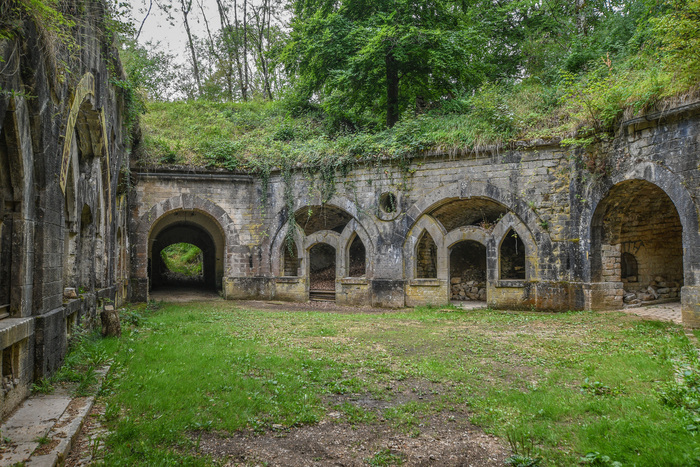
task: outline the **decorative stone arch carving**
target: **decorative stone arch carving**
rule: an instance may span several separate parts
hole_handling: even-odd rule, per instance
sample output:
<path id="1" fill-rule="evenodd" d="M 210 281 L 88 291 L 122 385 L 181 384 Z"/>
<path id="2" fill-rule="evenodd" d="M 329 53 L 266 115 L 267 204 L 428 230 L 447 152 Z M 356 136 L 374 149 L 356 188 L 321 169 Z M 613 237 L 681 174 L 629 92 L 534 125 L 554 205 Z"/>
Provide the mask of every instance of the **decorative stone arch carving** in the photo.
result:
<path id="1" fill-rule="evenodd" d="M 693 286 L 700 284 L 700 267 L 696 267 L 700 262 L 700 236 L 698 218 L 698 209 L 690 194 L 686 188 L 683 179 L 666 168 L 650 162 L 638 163 L 630 170 L 622 174 L 618 174 L 605 181 L 603 185 L 589 186 L 586 195 L 587 202 L 581 213 L 578 225 L 579 243 L 579 254 L 586 260 L 581 261 L 582 267 L 582 278 L 584 282 L 590 282 L 592 278 L 590 257 L 591 253 L 592 228 L 596 209 L 612 188 L 622 182 L 638 179 L 652 183 L 662 190 L 672 201 L 678 213 L 682 227 L 684 285 Z"/>
<path id="2" fill-rule="evenodd" d="M 380 232 L 375 222 L 375 218 L 367 213 L 361 211 L 355 203 L 346 197 L 337 194 L 325 203 L 318 202 L 302 197 L 295 199 L 292 213 L 289 213 L 285 210 L 280 211 L 277 216 L 277 224 L 280 225 L 275 236 L 279 236 L 279 232 L 284 229 L 287 223 L 287 216 L 292 215 L 302 208 L 309 206 L 323 205 L 340 209 L 344 211 L 357 221 L 360 226 L 364 229 L 370 239 L 380 238 Z M 372 251 L 375 247 L 372 243 Z"/>
<path id="3" fill-rule="evenodd" d="M 96 156 L 105 156 L 109 168 L 109 160 L 104 113 L 98 111 L 96 104 L 94 76 L 88 72 L 81 79 L 76 88 L 67 119 L 62 155 L 61 171 L 59 181 L 61 188 L 64 193 L 68 177 L 69 166 L 78 166 L 77 155 L 73 150 L 74 136 L 76 131 L 81 132 L 84 136 L 81 141 L 82 146 Z"/>
<path id="4" fill-rule="evenodd" d="M 407 210 L 407 218 L 415 220 L 439 205 L 448 199 L 483 198 L 492 200 L 500 204 L 520 218 L 532 233 L 540 245 L 551 245 L 551 241 L 547 232 L 543 231 L 539 225 L 540 220 L 536 213 L 528 206 L 526 202 L 514 194 L 501 189 L 487 181 L 466 179 L 436 189 L 424 196 Z"/>
<path id="5" fill-rule="evenodd" d="M 527 248 L 533 255 L 544 254 L 552 251 L 552 243 L 549 234 L 540 227 L 541 220 L 526 202 L 513 193 L 503 190 L 487 181 L 465 179 L 436 189 L 426 195 L 408 209 L 407 218 L 409 222 L 413 219 L 421 220 L 429 212 L 449 199 L 480 198 L 489 199 L 504 206 L 510 212 L 498 223 L 501 223 L 510 215 L 514 223 L 519 229 L 523 229 L 522 236 L 532 240 L 534 247 Z M 527 262 L 535 269 L 528 268 L 526 275 L 531 279 L 539 278 L 536 256 Z M 489 277 L 490 280 L 497 280 L 498 268 L 498 263 L 489 263 L 489 269 L 496 277 Z M 498 261 L 497 253 L 486 248 L 491 261 Z M 404 267 L 408 279 L 413 278 L 414 271 Z M 413 226 L 407 237 L 407 242 L 413 230 Z M 409 249 L 409 255 L 405 258 L 411 258 Z M 433 237 L 437 245 L 438 240 Z M 507 229 L 501 234 L 505 235 Z M 437 251 L 441 251 L 439 245 Z"/>
<path id="6" fill-rule="evenodd" d="M 442 225 L 430 215 L 423 215 L 413 226 L 407 234 L 403 249 L 404 265 L 404 272 L 406 279 L 411 280 L 415 279 L 417 275 L 416 249 L 425 231 L 429 233 L 435 243 L 437 250 L 437 279 L 447 279 L 446 275 L 448 258 L 444 240 L 447 233 Z"/>
<path id="7" fill-rule="evenodd" d="M 362 225 L 354 219 L 347 224 L 340 237 L 339 243 L 342 247 L 342 264 L 340 265 L 341 277 L 345 277 L 349 276 L 349 252 L 351 245 L 356 235 L 359 238 L 365 249 L 365 277 L 369 278 L 373 278 L 374 262 L 374 248 L 370 238 Z"/>
<path id="8" fill-rule="evenodd" d="M 224 277 L 237 275 L 233 268 L 235 246 L 239 246 L 239 236 L 233 220 L 221 207 L 210 201 L 191 194 L 181 194 L 159 202 L 154 205 L 139 218 L 135 233 L 136 259 L 132 262 L 134 276 L 143 279 L 147 278 L 148 272 L 148 262 L 150 242 L 154 227 L 164 218 L 176 212 L 196 212 L 208 217 L 216 227 L 223 238 L 222 264 L 222 273 Z M 202 229 L 208 231 L 207 227 Z"/>
<path id="9" fill-rule="evenodd" d="M 361 213 L 355 204 L 345 197 L 336 195 L 332 197 L 330 201 L 323 205 L 343 210 L 352 218 L 343 230 L 343 235 L 350 228 L 349 237 L 345 237 L 345 241 L 352 241 L 352 233 L 357 232 L 365 247 L 367 259 L 367 278 L 374 267 L 374 255 L 375 247 L 373 239 L 379 238 L 380 234 L 376 225 L 370 217 Z M 270 244 L 270 268 L 272 275 L 277 276 L 281 273 L 282 261 L 282 248 L 289 228 L 288 215 L 292 215 L 283 210 L 278 213 L 277 218 L 279 227 Z M 314 235 L 324 231 L 319 231 L 307 237 L 297 224 L 294 234 L 294 240 L 297 245 L 301 270 L 308 272 L 308 239 Z M 345 249 L 350 246 L 339 241 L 338 245 L 333 245 L 336 249 L 336 253 L 341 255 L 342 259 L 338 260 L 337 265 L 343 264 L 343 269 L 338 269 L 341 273 L 345 272 L 346 260 Z M 296 199 L 293 209 L 293 214 L 303 208 L 314 204 L 302 199 Z M 363 220 L 358 220 L 359 215 Z"/>
<path id="10" fill-rule="evenodd" d="M 498 223 L 494 228 L 487 248 L 491 250 L 489 257 L 495 259 L 495 264 L 489 264 L 489 270 L 491 275 L 490 280 L 498 280 L 500 277 L 500 263 L 501 247 L 506 235 L 511 229 L 516 233 L 523 243 L 525 247 L 525 280 L 531 281 L 538 279 L 538 270 L 537 266 L 538 250 L 537 244 L 534 237 L 525 224 L 516 216 L 512 212 L 508 212 Z"/>
<path id="11" fill-rule="evenodd" d="M 481 244 L 487 248 L 490 237 L 489 233 L 483 228 L 476 226 L 463 226 L 449 232 L 445 237 L 444 242 L 445 248 L 449 250 L 457 243 L 464 241 L 474 241 Z"/>
<path id="12" fill-rule="evenodd" d="M 287 246 L 285 241 L 289 227 L 289 224 L 286 223 L 278 232 L 272 242 L 270 251 L 271 269 L 273 276 L 284 276 L 284 266 L 283 262 L 284 250 Z M 298 268 L 301 272 L 306 270 L 306 256 L 304 253 L 304 237 L 299 227 L 294 224 L 294 228 L 293 237 L 297 251 L 297 255 L 299 263 Z"/>
<path id="13" fill-rule="evenodd" d="M 303 247 L 304 251 L 308 252 L 313 246 L 319 243 L 324 243 L 328 244 L 336 249 L 336 251 L 341 250 L 341 235 L 336 232 L 328 230 L 323 230 L 314 233 L 308 236 L 303 239 Z"/>

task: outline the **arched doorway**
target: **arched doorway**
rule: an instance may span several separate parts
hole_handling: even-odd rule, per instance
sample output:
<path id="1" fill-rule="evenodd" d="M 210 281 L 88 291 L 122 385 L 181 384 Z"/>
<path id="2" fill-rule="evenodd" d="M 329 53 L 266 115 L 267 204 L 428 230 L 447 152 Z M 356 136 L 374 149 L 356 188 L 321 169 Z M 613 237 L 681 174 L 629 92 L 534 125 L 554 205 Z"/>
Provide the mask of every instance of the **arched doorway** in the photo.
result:
<path id="1" fill-rule="evenodd" d="M 669 196 L 659 187 L 645 180 L 629 180 L 613 186 L 596 208 L 591 225 L 591 275 L 593 283 L 603 283 L 609 285 L 604 290 L 604 302 L 611 306 L 621 306 L 625 303 L 635 305 L 670 300 L 678 300 L 684 282 L 683 261 L 682 225 L 676 208 Z"/>
<path id="2" fill-rule="evenodd" d="M 223 262 L 225 241 L 223 232 L 217 221 L 202 211 L 178 209 L 162 216 L 154 225 L 149 236 L 149 250 L 148 261 L 150 286 L 152 290 L 161 288 L 174 287 L 183 287 L 216 290 L 221 289 L 223 276 L 224 266 Z M 190 275 L 173 273 L 168 267 L 166 258 L 173 248 L 181 245 L 188 245 L 194 248 L 182 248 L 199 256 L 201 263 L 201 274 Z"/>
<path id="3" fill-rule="evenodd" d="M 318 243 L 309 248 L 309 298 L 312 300 L 335 300 L 336 264 L 336 249 L 332 246 L 326 243 Z"/>
<path id="4" fill-rule="evenodd" d="M 457 243 L 451 247 L 449 259 L 450 263 L 450 300 L 457 301 L 486 301 L 487 261 L 487 256 L 486 247 L 480 243 L 472 240 L 468 240 Z"/>

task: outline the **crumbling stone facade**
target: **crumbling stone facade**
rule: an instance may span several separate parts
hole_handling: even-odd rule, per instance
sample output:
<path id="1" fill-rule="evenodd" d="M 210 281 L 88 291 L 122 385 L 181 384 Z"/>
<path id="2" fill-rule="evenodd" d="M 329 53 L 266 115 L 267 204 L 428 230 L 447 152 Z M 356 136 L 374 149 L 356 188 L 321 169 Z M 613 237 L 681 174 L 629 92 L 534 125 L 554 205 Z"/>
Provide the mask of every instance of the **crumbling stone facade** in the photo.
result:
<path id="1" fill-rule="evenodd" d="M 451 300 L 480 300 L 492 307 L 556 310 L 618 308 L 628 304 L 681 299 L 684 323 L 700 328 L 700 245 L 697 200 L 700 193 L 700 104 L 683 105 L 622 123 L 614 140 L 584 150 L 562 147 L 555 141 L 537 141 L 475 152 L 424 154 L 399 167 L 389 160 L 353 170 L 336 180 L 334 196 L 322 203 L 320 183 L 299 172 L 288 178 L 274 172 L 266 182 L 254 174 L 195 169 L 126 167 L 125 102 L 108 80 L 121 72 L 108 43 L 88 31 L 103 31 L 102 14 L 96 6 L 85 19 L 84 34 L 79 34 L 80 54 L 63 80 L 56 78 L 55 63 L 42 55 L 42 35 L 29 20 L 18 38 L 0 41 L 0 53 L 5 59 L 0 76 L 0 342 L 2 352 L 0 412 L 7 413 L 27 394 L 31 381 L 53 373 L 63 361 L 73 326 L 93 323 L 106 301 L 147 300 L 151 289 L 168 280 L 159 253 L 173 243 L 188 242 L 202 249 L 204 286 L 221 290 L 225 297 L 296 300 L 331 299 L 339 303 L 393 307 L 446 303 Z M 292 199 L 285 199 L 286 183 L 291 183 Z M 604 168 L 591 174 L 588 166 Z"/>
<path id="2" fill-rule="evenodd" d="M 0 348 L 2 352 L 2 372 L 0 376 L 0 416 L 7 414 L 27 395 L 33 381 L 52 374 L 63 362 L 70 337 L 76 326 L 91 325 L 96 319 L 97 310 L 107 301 L 121 303 L 128 294 L 128 243 L 126 194 L 120 181 L 120 170 L 125 159 L 124 103 L 119 90 L 108 83 L 110 76 L 122 78 L 116 53 L 103 35 L 96 37 L 96 31 L 106 31 L 101 3 L 93 3 L 77 27 L 75 55 L 65 55 L 40 26 L 25 18 L 20 31 L 11 39 L 0 39 L 0 143 Z M 0 5 L 0 14 L 9 16 L 13 4 Z M 63 5 L 72 11 L 81 11 L 69 1 Z"/>
<path id="3" fill-rule="evenodd" d="M 224 232 L 225 247 L 216 253 L 223 258 L 221 286 L 226 298 L 271 298 L 306 301 L 320 283 L 331 282 L 336 302 L 392 307 L 445 303 L 452 299 L 484 299 L 491 307 L 551 309 L 620 308 L 623 304 L 682 297 L 684 322 L 700 326 L 699 251 L 696 197 L 700 188 L 699 171 L 700 105 L 690 104 L 622 123 L 615 139 L 586 150 L 560 147 L 554 140 L 515 145 L 512 149 L 453 154 L 428 154 L 414 159 L 409 167 L 397 167 L 388 162 L 377 167 L 358 168 L 336 181 L 336 193 L 327 203 L 321 203 L 320 182 L 298 174 L 292 177 L 293 207 L 290 211 L 281 174 L 272 174 L 265 197 L 261 180 L 253 176 L 191 171 L 133 168 L 136 182 L 132 208 L 132 232 L 135 251 L 133 281 L 138 281 L 137 298 L 145 299 L 149 293 L 148 258 L 152 258 L 153 226 L 164 217 L 193 212 L 216 220 L 216 230 Z M 588 160 L 595 157 L 603 171 L 590 174 Z M 288 216 L 294 215 L 295 226 L 290 234 Z M 352 268 L 361 262 L 364 272 L 360 275 Z M 320 281 L 320 271 L 328 277 Z"/>

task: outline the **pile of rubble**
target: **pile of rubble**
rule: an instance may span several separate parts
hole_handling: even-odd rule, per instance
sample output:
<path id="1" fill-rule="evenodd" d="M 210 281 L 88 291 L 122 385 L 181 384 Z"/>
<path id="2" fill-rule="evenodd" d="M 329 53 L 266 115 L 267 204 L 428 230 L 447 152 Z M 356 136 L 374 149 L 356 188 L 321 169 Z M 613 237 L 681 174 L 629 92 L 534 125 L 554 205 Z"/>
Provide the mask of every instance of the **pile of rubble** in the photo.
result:
<path id="1" fill-rule="evenodd" d="M 461 277 L 453 277 L 451 280 L 451 300 L 467 301 L 469 300 L 482 301 L 486 301 L 486 283 L 482 280 L 466 280 Z"/>
<path id="2" fill-rule="evenodd" d="M 683 285 L 676 282 L 670 281 L 666 281 L 661 277 L 657 277 L 646 287 L 632 281 L 628 281 L 625 285 L 625 292 L 623 296 L 623 300 L 626 305 L 639 305 L 648 302 L 665 299 L 676 299 L 680 297 L 680 289 Z"/>

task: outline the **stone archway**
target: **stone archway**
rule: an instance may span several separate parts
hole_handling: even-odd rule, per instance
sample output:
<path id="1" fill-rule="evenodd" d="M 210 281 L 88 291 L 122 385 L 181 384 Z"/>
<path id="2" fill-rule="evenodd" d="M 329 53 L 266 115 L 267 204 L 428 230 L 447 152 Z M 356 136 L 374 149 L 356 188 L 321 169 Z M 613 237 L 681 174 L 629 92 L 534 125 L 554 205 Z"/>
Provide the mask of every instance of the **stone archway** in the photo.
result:
<path id="1" fill-rule="evenodd" d="M 213 289 L 221 289 L 224 275 L 224 262 L 225 236 L 223 230 L 217 221 L 204 212 L 197 210 L 178 209 L 165 214 L 155 222 L 150 232 L 148 245 L 149 271 L 149 278 L 151 288 L 169 284 L 165 274 L 165 267 L 161 258 L 161 253 L 164 248 L 176 243 L 186 243 L 194 245 L 203 252 L 203 287 Z"/>
<path id="2" fill-rule="evenodd" d="M 176 238 L 199 237 L 202 243 L 209 246 L 213 243 L 215 252 L 214 267 L 214 287 L 220 289 L 227 278 L 242 276 L 241 270 L 237 275 L 233 268 L 235 263 L 241 267 L 248 264 L 249 258 L 236 250 L 239 240 L 237 231 L 232 220 L 222 208 L 210 201 L 188 194 L 182 194 L 157 203 L 141 216 L 133 238 L 134 248 L 131 261 L 132 272 L 131 287 L 131 299 L 135 301 L 148 301 L 154 250 L 158 249 L 163 240 L 154 246 L 162 233 L 166 243 Z M 203 232 L 211 238 L 211 242 L 202 240 Z M 171 229 L 172 233 L 167 233 L 165 229 Z"/>
<path id="3" fill-rule="evenodd" d="M 684 284 L 683 245 L 683 228 L 679 214 L 672 200 L 660 187 L 646 180 L 633 179 L 621 182 L 613 186 L 598 204 L 591 221 L 591 305 L 595 308 L 622 308 L 623 302 L 637 304 L 667 299 L 680 300 L 680 291 Z"/>

